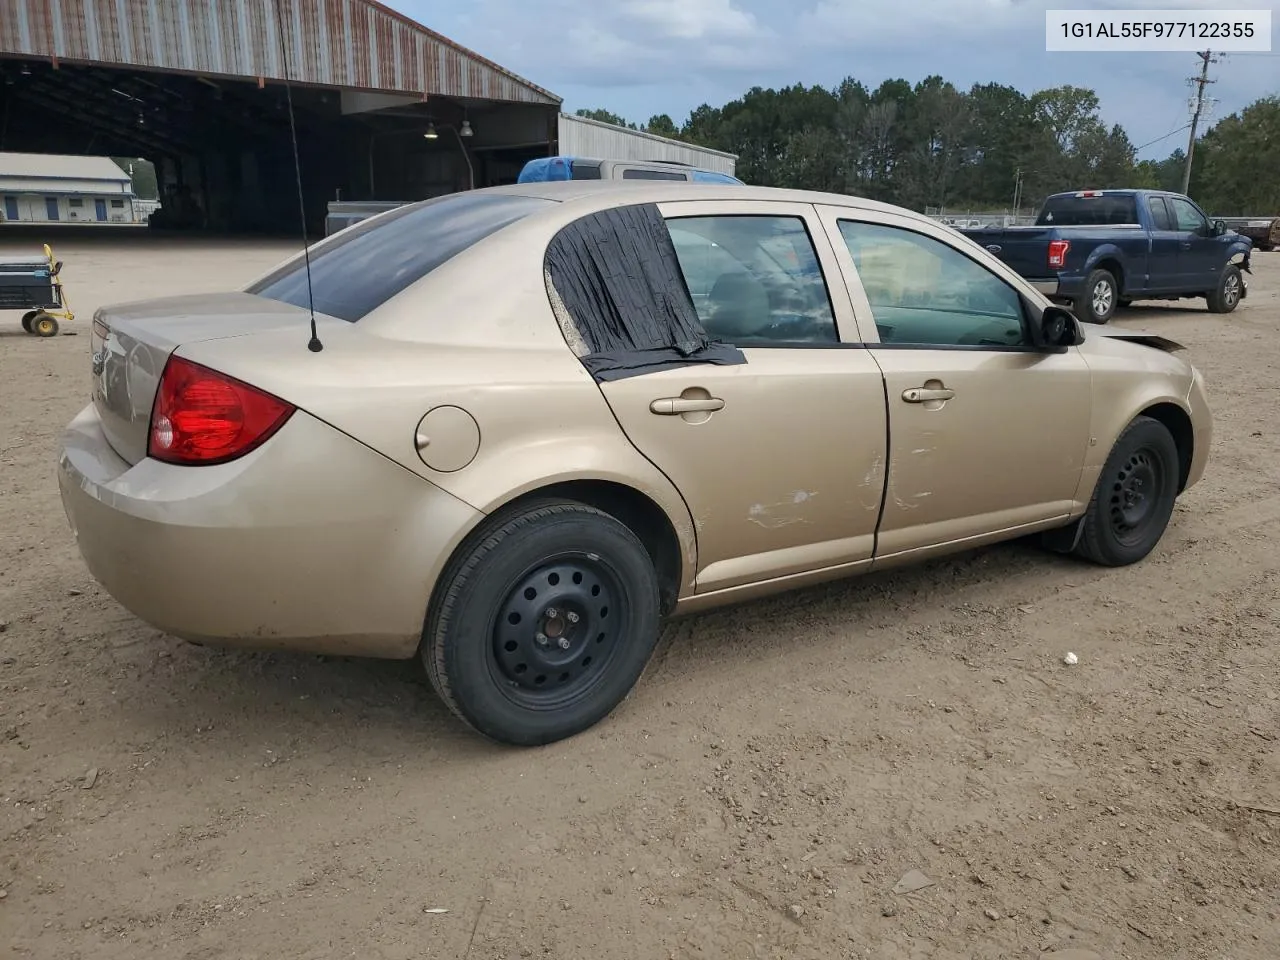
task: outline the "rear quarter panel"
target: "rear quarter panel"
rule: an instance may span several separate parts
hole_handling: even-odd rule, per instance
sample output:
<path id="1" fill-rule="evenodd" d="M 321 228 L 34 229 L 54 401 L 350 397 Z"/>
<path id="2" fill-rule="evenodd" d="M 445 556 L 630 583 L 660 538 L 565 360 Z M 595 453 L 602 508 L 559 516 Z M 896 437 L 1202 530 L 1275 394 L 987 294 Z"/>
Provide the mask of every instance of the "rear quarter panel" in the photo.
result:
<path id="1" fill-rule="evenodd" d="M 1145 286 L 1147 281 L 1147 263 L 1150 246 L 1150 234 L 1145 228 L 1128 228 L 1112 230 L 1102 237 L 1082 227 L 1078 235 L 1069 230 L 1062 230 L 1062 238 L 1071 242 L 1066 265 L 1060 275 L 1077 277 L 1082 280 L 1099 265 L 1105 264 L 1120 274 L 1117 278 L 1122 292 L 1137 290 Z"/>
<path id="2" fill-rule="evenodd" d="M 529 249 L 543 250 L 556 228 L 534 225 L 527 231 L 506 231 L 454 258 L 356 324 L 325 323 L 321 353 L 307 351 L 305 327 L 228 341 L 211 341 L 185 346 L 177 352 L 240 378 L 290 401 L 487 515 L 528 492 L 566 481 L 597 480 L 623 484 L 647 496 L 669 517 L 683 551 L 681 593 L 692 590 L 696 559 L 695 529 L 687 507 L 671 482 L 626 439 L 594 382 L 570 350 L 552 312 L 543 280 L 541 256 L 530 257 Z M 476 421 L 481 439 L 473 460 L 448 473 L 426 465 L 414 442 L 421 417 L 440 405 L 461 407 Z"/>

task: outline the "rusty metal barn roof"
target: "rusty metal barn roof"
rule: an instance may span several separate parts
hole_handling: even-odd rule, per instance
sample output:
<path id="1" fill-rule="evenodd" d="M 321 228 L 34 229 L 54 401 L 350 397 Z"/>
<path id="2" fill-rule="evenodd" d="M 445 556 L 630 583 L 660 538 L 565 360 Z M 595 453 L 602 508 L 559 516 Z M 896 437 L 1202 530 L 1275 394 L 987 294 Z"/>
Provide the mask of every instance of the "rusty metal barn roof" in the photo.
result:
<path id="1" fill-rule="evenodd" d="M 283 20 L 290 80 L 301 83 L 375 91 L 558 105 L 558 97 L 373 0 L 0 0 L 0 53 L 107 65 L 250 78 L 283 79 L 280 32 L 277 28 L 276 2 Z"/>

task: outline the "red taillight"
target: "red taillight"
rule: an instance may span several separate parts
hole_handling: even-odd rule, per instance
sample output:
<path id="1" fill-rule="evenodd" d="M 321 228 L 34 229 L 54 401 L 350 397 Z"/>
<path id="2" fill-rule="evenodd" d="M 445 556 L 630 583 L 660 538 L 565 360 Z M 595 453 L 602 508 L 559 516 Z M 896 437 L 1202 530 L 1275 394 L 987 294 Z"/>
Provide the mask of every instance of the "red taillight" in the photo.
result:
<path id="1" fill-rule="evenodd" d="M 147 453 L 151 458 L 178 465 L 206 465 L 226 462 L 247 454 L 267 439 L 285 423 L 295 408 L 286 402 L 235 379 L 179 357 L 171 356 L 165 366 L 151 415 Z"/>
<path id="2" fill-rule="evenodd" d="M 1048 246 L 1048 266 L 1051 268 L 1060 268 L 1064 266 L 1066 258 L 1070 245 L 1070 241 L 1060 240 L 1052 240 Z"/>

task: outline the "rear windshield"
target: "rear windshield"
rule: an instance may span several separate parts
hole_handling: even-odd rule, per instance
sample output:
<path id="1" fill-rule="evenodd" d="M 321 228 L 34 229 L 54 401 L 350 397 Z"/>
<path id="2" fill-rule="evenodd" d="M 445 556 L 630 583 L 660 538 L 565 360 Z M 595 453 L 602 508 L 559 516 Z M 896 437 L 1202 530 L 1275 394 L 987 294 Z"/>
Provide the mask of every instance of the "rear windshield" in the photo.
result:
<path id="1" fill-rule="evenodd" d="M 1134 194 L 1106 194 L 1090 197 L 1082 197 L 1066 194 L 1048 198 L 1037 219 L 1037 225 L 1071 226 L 1076 225 L 1113 225 L 1138 223 Z"/>
<path id="2" fill-rule="evenodd" d="M 539 198 L 464 192 L 406 206 L 342 230 L 310 257 L 315 311 L 354 323 L 457 254 L 499 230 L 556 202 Z M 309 305 L 305 262 L 300 258 L 247 288 L 249 293 L 305 308 Z"/>

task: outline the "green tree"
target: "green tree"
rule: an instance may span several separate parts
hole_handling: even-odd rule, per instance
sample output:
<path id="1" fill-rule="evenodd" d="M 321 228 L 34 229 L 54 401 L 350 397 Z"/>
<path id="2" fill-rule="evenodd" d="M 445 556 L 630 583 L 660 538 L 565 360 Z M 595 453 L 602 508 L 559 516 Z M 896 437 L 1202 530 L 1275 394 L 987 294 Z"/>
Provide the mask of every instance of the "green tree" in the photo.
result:
<path id="1" fill-rule="evenodd" d="M 112 157 L 113 161 L 124 171 L 131 174 L 132 188 L 134 193 L 139 199 L 152 200 L 158 199 L 159 195 L 157 177 L 154 165 L 151 161 L 139 158 L 123 157 Z"/>
<path id="2" fill-rule="evenodd" d="M 637 129 L 637 125 L 626 121 L 623 117 L 606 109 L 598 108 L 594 109 L 579 109 L 575 112 L 576 116 L 631 129 Z"/>
<path id="3" fill-rule="evenodd" d="M 647 132 L 657 135 L 672 138 L 679 138 L 681 133 L 672 118 L 666 113 L 651 116 L 644 128 Z"/>
<path id="4" fill-rule="evenodd" d="M 1217 123 L 1197 146 L 1193 167 L 1192 194 L 1212 215 L 1236 216 L 1255 215 L 1280 215 L 1280 96 L 1274 95 L 1256 101 L 1239 113 L 1230 115 Z"/>

